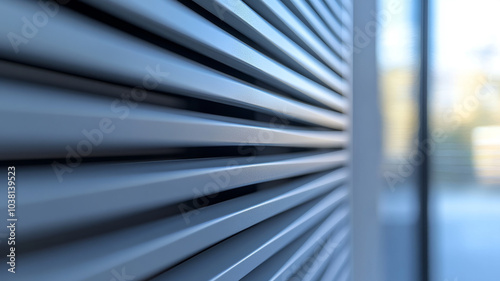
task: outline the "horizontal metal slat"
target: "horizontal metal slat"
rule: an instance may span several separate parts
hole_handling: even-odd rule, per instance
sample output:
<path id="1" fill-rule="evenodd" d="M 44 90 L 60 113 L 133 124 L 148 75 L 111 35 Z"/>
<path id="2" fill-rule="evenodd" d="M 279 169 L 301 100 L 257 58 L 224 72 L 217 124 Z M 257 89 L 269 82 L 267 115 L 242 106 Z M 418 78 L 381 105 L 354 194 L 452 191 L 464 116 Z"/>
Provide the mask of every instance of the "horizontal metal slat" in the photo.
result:
<path id="1" fill-rule="evenodd" d="M 164 80 L 165 87 L 170 87 L 168 92 L 176 92 L 184 95 L 223 103 L 274 115 L 278 118 L 294 120 L 311 125 L 317 125 L 337 129 L 344 129 L 349 125 L 345 115 L 329 110 L 317 107 L 277 95 L 238 81 L 224 75 L 189 62 L 178 60 L 179 64 L 175 66 L 175 79 Z M 100 94 L 106 88 L 116 92 L 131 93 L 133 89 L 122 86 L 64 74 L 57 74 L 53 71 L 44 70 L 0 60 L 0 75 L 19 79 L 19 77 L 33 75 L 29 79 L 43 82 L 44 80 L 59 81 L 63 80 L 63 86 L 68 87 L 72 83 L 94 85 L 94 88 L 98 87 Z M 159 92 L 147 91 L 147 99 L 154 95 L 159 101 L 167 98 Z M 193 79 L 200 83 L 192 83 Z"/>
<path id="2" fill-rule="evenodd" d="M 348 15 L 352 17 L 353 13 L 353 4 L 352 0 L 342 0 L 340 1 L 342 6 L 348 14 Z M 326 1 L 330 1 L 332 0 L 328 0 Z"/>
<path id="3" fill-rule="evenodd" d="M 320 280 L 325 281 L 338 280 L 336 279 L 341 276 L 338 276 L 345 273 L 343 272 L 342 272 L 344 268 L 347 264 L 349 260 L 349 249 L 347 246 L 338 256 L 334 257 L 333 258 L 331 263 L 326 270 Z"/>
<path id="4" fill-rule="evenodd" d="M 347 11 L 353 5 L 346 2 L 349 2 L 347 1 L 342 1 L 345 3 L 341 6 L 336 0 L 325 0 L 325 2 L 330 9 L 335 15 L 336 17 L 342 21 L 343 25 L 343 27 L 350 31 L 354 30 L 353 29 L 352 24 L 353 22 L 351 14 Z"/>
<path id="5" fill-rule="evenodd" d="M 244 277 L 240 280 L 243 281 L 268 280 L 281 267 L 284 261 L 285 261 L 297 251 L 311 236 L 321 226 L 322 222 L 321 222 L 307 231 L 294 241 L 289 244 L 257 267 Z"/>
<path id="6" fill-rule="evenodd" d="M 223 0 L 214 0 L 210 1 L 202 0 L 196 0 L 195 2 L 234 27 L 236 29 L 263 46 L 274 55 L 286 61 L 293 62 L 295 66 L 310 73 L 337 91 L 341 93 L 345 87 L 343 79 L 338 75 L 325 66 L 319 61 L 304 50 L 262 18 L 254 11 L 241 1 Z"/>
<path id="7" fill-rule="evenodd" d="M 326 220 L 321 229 L 318 229 L 317 233 L 306 242 L 300 250 L 291 257 L 289 259 L 278 272 L 276 272 L 270 280 L 288 280 L 294 273 L 294 269 L 299 268 L 299 266 L 305 263 L 311 256 L 318 246 L 322 247 L 322 250 L 311 258 L 316 259 L 313 264 L 318 266 L 318 268 L 309 268 L 308 274 L 302 277 L 305 280 L 312 280 L 314 276 L 313 272 L 320 272 L 319 267 L 323 267 L 322 261 L 318 257 L 328 257 L 337 254 L 336 247 L 346 239 L 348 233 L 348 229 L 343 229 L 337 233 L 332 235 L 331 232 L 333 228 L 338 227 L 338 224 L 346 218 L 348 212 L 344 209 L 343 211 L 335 212 Z M 320 244 L 324 241 L 324 245 Z"/>
<path id="8" fill-rule="evenodd" d="M 147 2 L 136 0 L 126 2 L 113 0 L 106 2 L 90 0 L 85 1 L 117 16 L 130 21 L 150 31 L 216 59 L 228 65 L 269 83 L 294 95 L 312 102 L 320 103 L 339 111 L 344 111 L 346 104 L 346 100 L 336 93 L 312 81 L 269 58 L 225 32 L 197 14 L 175 1 L 152 0 Z M 165 10 L 169 13 L 169 17 L 165 17 Z M 342 85 L 342 92 L 346 85 Z M 189 25 L 183 24 L 189 21 Z"/>
<path id="9" fill-rule="evenodd" d="M 204 249 L 251 226 L 312 199 L 331 190 L 341 183 L 345 178 L 345 170 L 312 176 L 290 183 L 260 191 L 200 209 L 187 221 L 181 215 L 142 225 L 94 237 L 70 244 L 63 245 L 52 249 L 43 250 L 22 258 L 25 266 L 34 269 L 31 273 L 23 273 L 23 277 L 28 278 L 32 275 L 44 280 L 81 280 L 91 278 L 105 277 L 114 268 L 121 268 L 126 267 L 129 272 L 142 279 L 151 276 Z M 62 269 L 57 271 L 50 270 L 50 264 L 58 264 Z M 77 251 L 79 256 L 73 257 L 68 256 Z M 99 252 L 99 249 L 109 249 L 106 253 Z M 342 194 L 337 190 L 336 195 Z"/>
<path id="10" fill-rule="evenodd" d="M 267 259 L 297 238 L 326 216 L 346 198 L 348 192 L 345 188 L 338 188 L 318 202 L 312 201 L 313 207 L 305 206 L 309 210 L 294 209 L 275 218 L 264 222 L 234 236 L 203 252 L 158 276 L 155 280 L 177 280 L 181 279 L 188 280 L 239 280 Z M 199 268 L 199 271 L 193 272 L 191 268 Z M 213 257 L 217 257 L 217 263 L 213 263 Z"/>
<path id="11" fill-rule="evenodd" d="M 341 38 L 343 42 L 348 43 L 352 41 L 350 38 L 349 33 L 344 30 L 340 21 L 331 14 L 330 11 L 323 0 L 309 0 L 310 3 L 332 31 L 340 38 Z"/>
<path id="12" fill-rule="evenodd" d="M 185 60 L 177 59 L 170 60 L 171 65 L 170 70 L 175 69 L 175 74 L 170 74 L 173 79 L 162 80 L 164 87 L 158 87 L 173 92 L 202 99 L 219 102 L 274 115 L 278 118 L 295 120 L 303 123 L 317 125 L 335 129 L 344 129 L 349 125 L 346 115 L 329 110 L 317 107 L 271 93 L 231 78 L 225 75 Z M 110 92 L 119 92 L 118 98 L 123 93 L 132 93 L 133 89 L 118 85 L 76 76 L 58 73 L 57 72 L 0 60 L 0 75 L 7 78 L 16 79 L 28 78 L 37 82 L 42 83 L 49 81 L 53 84 L 59 84 L 63 87 L 69 88 L 84 84 L 88 88 L 92 88 L 100 94 L 110 94 Z M 154 96 L 156 100 L 165 100 L 165 96 L 160 92 L 154 92 L 148 91 L 145 101 Z M 198 83 L 192 83 L 193 79 Z"/>
<path id="13" fill-rule="evenodd" d="M 345 61 L 346 59 L 344 56 L 348 51 L 343 44 L 341 40 L 334 36 L 332 32 L 328 30 L 328 28 L 325 24 L 307 2 L 303 0 L 293 0 L 288 2 L 289 6 L 293 6 L 307 21 L 312 27 L 323 41 L 329 46 Z"/>
<path id="14" fill-rule="evenodd" d="M 335 211 L 317 228 L 313 234 L 301 243 L 300 247 L 293 252 L 288 252 L 286 256 L 273 257 L 266 261 L 274 263 L 274 267 L 272 268 L 267 267 L 265 271 L 260 269 L 260 271 L 254 270 L 242 280 L 267 280 L 271 281 L 282 280 L 289 280 L 294 273 L 299 268 L 312 256 L 313 252 L 317 250 L 318 247 L 329 247 L 328 249 L 332 251 L 328 255 L 328 256 L 335 253 L 332 249 L 332 244 L 342 241 L 346 236 L 348 231 L 344 229 L 337 231 L 335 241 L 331 242 L 329 238 L 333 230 L 339 228 L 339 224 L 347 218 L 348 210 L 344 208 L 344 209 Z M 274 262 L 270 260 L 275 259 Z"/>
<path id="15" fill-rule="evenodd" d="M 51 24 L 44 26 L 44 36 L 36 36 L 30 39 L 30 44 L 20 45 L 19 50 L 23 56 L 18 56 L 7 39 L 0 40 L 0 56 L 15 61 L 33 64 L 57 70 L 75 74 L 123 84 L 144 87 L 144 79 L 148 79 L 150 85 L 153 77 L 158 83 L 153 89 L 159 91 L 173 91 L 202 95 L 208 91 L 212 94 L 227 100 L 229 95 L 220 90 L 224 84 L 217 86 L 222 77 L 216 72 L 210 73 L 207 68 L 175 55 L 168 51 L 96 22 L 61 7 L 57 17 L 51 18 Z M 263 56 L 258 54 L 246 58 L 261 60 L 274 67 L 283 68 L 285 72 L 273 68 L 272 73 L 283 73 L 282 81 L 296 85 L 295 95 L 307 99 L 318 104 L 324 104 L 343 112 L 347 107 L 347 101 L 337 94 L 275 63 Z M 32 14 L 38 11 L 37 3 L 25 1 L 11 1 L 8 6 L 5 2 L 0 3 L 2 13 L 0 31 L 7 33 L 18 28 L 18 24 L 23 24 L 19 20 L 24 16 Z M 249 104 L 258 104 L 257 100 L 260 96 L 253 97 L 245 92 L 240 93 Z M 226 37 L 253 53 L 252 49 L 226 34 L 222 33 Z M 200 84 L 192 83 L 193 79 L 200 79 Z M 209 91 L 213 86 L 219 93 Z M 239 96 L 235 96 L 232 100 L 236 100 Z M 215 77 L 216 81 L 209 81 Z M 189 84 L 193 85 L 184 89 Z M 266 104 L 271 105 L 271 100 Z"/>
<path id="16" fill-rule="evenodd" d="M 214 160 L 188 161 L 155 161 L 143 163 L 101 164 L 87 164 L 74 168 L 72 172 L 63 175 L 59 179 L 52 166 L 39 166 L 21 171 L 23 188 L 18 193 L 24 198 L 20 204 L 19 212 L 25 222 L 25 232 L 18 235 L 36 234 L 41 235 L 48 231 L 81 226 L 101 220 L 106 220 L 192 199 L 202 195 L 206 196 L 241 186 L 317 172 L 341 166 L 347 159 L 347 154 L 342 152 L 320 154 L 308 153 L 244 158 L 234 158 Z M 40 189 L 39 186 L 51 186 L 50 190 Z M 346 171 L 340 170 L 338 175 L 344 175 Z M 59 212 L 66 209 L 71 209 L 71 212 Z M 5 207 L 6 202 L 0 202 Z M 90 203 L 93 207 L 89 208 Z"/>
<path id="17" fill-rule="evenodd" d="M 341 281 L 346 281 L 350 280 L 349 277 L 350 275 L 350 271 L 348 266 L 345 266 L 344 268 L 339 275 L 339 276 L 338 280 Z"/>
<path id="18" fill-rule="evenodd" d="M 322 59 L 325 64 L 329 65 L 332 69 L 336 70 L 343 75 L 347 73 L 347 65 L 324 44 L 314 33 L 291 12 L 285 4 L 276 0 L 264 0 L 260 1 L 246 1 L 247 4 L 272 23 L 277 26 L 288 35 L 293 34 L 299 41 L 297 43 L 301 42 L 301 44 L 309 46 L 314 53 Z"/>
<path id="19" fill-rule="evenodd" d="M 338 234 L 335 234 L 328 239 L 325 246 L 321 247 L 317 253 L 304 262 L 305 263 L 300 270 L 293 275 L 297 277 L 300 277 L 302 281 L 310 281 L 317 280 L 322 274 L 328 266 L 330 261 L 336 258 L 340 251 L 342 246 L 347 243 L 348 230 L 346 229 L 345 231 Z M 295 279 L 292 275 L 292 279 Z"/>
<path id="20" fill-rule="evenodd" d="M 327 217 L 347 204 L 348 150 L 348 132 L 325 129 L 349 129 L 349 97 L 350 61 L 343 62 L 319 37 L 315 43 L 280 31 L 240 0 L 234 1 L 246 10 L 222 11 L 228 15 L 239 15 L 251 25 L 235 21 L 232 28 L 218 21 L 194 3 L 159 0 L 103 1 L 89 0 L 59 6 L 59 11 L 24 44 L 17 45 L 21 53 L 14 52 L 15 47 L 5 36 L 0 42 L 0 68 L 7 65 L 35 70 L 29 74 L 51 72 L 58 77 L 51 81 L 9 73 L 13 69 L 1 69 L 0 119 L 16 121 L 1 123 L 0 129 L 10 132 L 0 138 L 0 161 L 15 163 L 19 169 L 19 214 L 23 219 L 18 236 L 21 242 L 19 260 L 25 269 L 17 273 L 22 280 L 108 280 L 123 271 L 140 280 L 150 278 L 184 280 L 210 277 L 214 280 L 233 280 L 251 276 L 251 272 L 271 259 L 282 249 L 292 249 L 294 265 L 301 265 L 317 246 L 317 239 L 337 230 Z M 21 32 L 25 16 L 30 21 L 41 9 L 39 1 L 6 1 L 0 3 L 0 32 Z M 153 97 L 145 102 L 118 98 L 120 88 L 130 94 L 131 87 L 148 88 Z M 198 3 L 216 14 L 225 0 Z M 299 122 L 277 127 L 269 120 L 275 116 Z M 348 278 L 348 272 L 344 263 L 335 278 Z M 108 133 L 102 131 L 102 121 L 115 128 Z M 245 156 L 254 149 L 269 149 L 255 154 L 268 156 Z M 291 16 L 300 21 L 298 13 L 287 4 Z M 65 76 L 70 77 L 81 84 L 58 80 Z M 316 269 L 309 277 L 318 278 L 323 269 Z M 225 158 L 206 159 L 219 151 Z M 207 206 L 197 200 L 215 197 Z M 342 26 L 343 40 L 350 31 Z M 341 19 L 349 14 L 341 7 Z M 115 16 L 128 23 L 124 28 Z M 7 279 L 6 272 L 0 272 L 0 279 Z M 253 44 L 267 39 L 262 45 Z M 83 151 L 90 144 L 90 152 Z"/>
<path id="21" fill-rule="evenodd" d="M 0 116 L 4 119 L 14 116 L 19 116 L 14 121 L 3 125 L 1 129 L 10 132 L 0 140 L 0 159 L 64 158 L 72 151 L 77 157 L 131 155 L 161 153 L 161 150 L 170 147 L 262 145 L 297 147 L 342 147 L 347 141 L 347 133 L 341 132 L 305 130 L 289 127 L 281 128 L 272 128 L 269 124 L 204 114 L 193 113 L 146 104 L 129 105 L 121 100 L 104 97 L 87 95 L 59 89 L 0 81 L 5 91 L 2 95 L 4 102 L 0 106 Z M 31 100 L 27 105 L 26 100 Z"/>

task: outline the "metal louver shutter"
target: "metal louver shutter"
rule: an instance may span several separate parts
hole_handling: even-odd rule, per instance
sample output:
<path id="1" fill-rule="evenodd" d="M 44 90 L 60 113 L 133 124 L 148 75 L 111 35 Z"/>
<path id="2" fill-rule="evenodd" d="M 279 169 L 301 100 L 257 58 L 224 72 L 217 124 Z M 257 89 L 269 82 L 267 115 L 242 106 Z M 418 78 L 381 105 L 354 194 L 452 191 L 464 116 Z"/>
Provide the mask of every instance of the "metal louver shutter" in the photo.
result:
<path id="1" fill-rule="evenodd" d="M 16 167 L 18 228 L 16 233 L 18 267 L 15 275 L 2 268 L 0 276 L 3 280 L 346 280 L 349 276 L 349 186 L 348 182 L 351 69 L 351 1 L 321 0 L 262 1 L 242 0 L 143 0 L 29 1 L 6 0 L 0 2 L 0 51 L 1 119 L 0 157 L 3 164 Z M 7 210 L 7 200 L 1 200 L 0 207 Z M 1 244 L 2 254 L 8 250 L 4 240 Z"/>

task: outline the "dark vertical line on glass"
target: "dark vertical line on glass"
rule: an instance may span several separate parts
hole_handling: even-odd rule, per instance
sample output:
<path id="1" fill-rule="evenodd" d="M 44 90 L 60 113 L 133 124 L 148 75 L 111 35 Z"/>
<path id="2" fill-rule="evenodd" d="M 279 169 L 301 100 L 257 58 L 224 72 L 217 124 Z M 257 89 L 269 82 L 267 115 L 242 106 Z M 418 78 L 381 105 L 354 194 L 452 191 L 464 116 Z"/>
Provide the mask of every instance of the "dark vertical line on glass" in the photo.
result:
<path id="1" fill-rule="evenodd" d="M 419 117 L 420 125 L 418 137 L 419 141 L 419 146 L 422 147 L 429 140 L 428 119 L 428 20 L 428 0 L 421 0 L 421 18 L 420 54 L 421 58 L 420 71 Z M 419 203 L 420 207 L 419 222 L 420 262 L 420 267 L 421 281 L 429 281 L 429 209 L 428 205 L 429 199 L 429 155 L 427 151 L 424 155 L 422 164 L 419 171 Z"/>

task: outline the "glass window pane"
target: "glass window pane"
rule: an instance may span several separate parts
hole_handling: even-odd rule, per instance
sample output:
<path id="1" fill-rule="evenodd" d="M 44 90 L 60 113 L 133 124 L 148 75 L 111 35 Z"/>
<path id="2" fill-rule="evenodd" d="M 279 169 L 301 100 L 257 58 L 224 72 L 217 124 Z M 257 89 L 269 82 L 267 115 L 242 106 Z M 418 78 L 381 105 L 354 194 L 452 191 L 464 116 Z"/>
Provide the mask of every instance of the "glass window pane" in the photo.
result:
<path id="1" fill-rule="evenodd" d="M 418 217 L 417 176 L 418 164 L 414 162 L 412 157 L 417 147 L 418 119 L 419 66 L 420 58 L 419 49 L 420 41 L 419 34 L 420 30 L 418 1 L 383 0 L 379 2 L 379 15 L 380 25 L 378 45 L 378 65 L 380 96 L 380 102 L 383 125 L 383 146 L 382 173 L 385 180 L 385 185 L 380 197 L 380 215 L 382 231 L 382 251 L 384 263 L 384 280 L 393 281 L 407 280 L 412 281 L 418 278 Z"/>
<path id="2" fill-rule="evenodd" d="M 431 133 L 437 136 L 435 143 L 436 147 L 430 156 L 432 165 L 431 186 L 431 259 L 432 281 L 450 280 L 466 280 L 497 281 L 500 276 L 500 98 L 498 90 L 500 86 L 500 33 L 496 31 L 500 25 L 500 1 L 496 0 L 435 0 L 432 1 L 430 25 L 431 35 L 431 82 L 429 95 Z"/>

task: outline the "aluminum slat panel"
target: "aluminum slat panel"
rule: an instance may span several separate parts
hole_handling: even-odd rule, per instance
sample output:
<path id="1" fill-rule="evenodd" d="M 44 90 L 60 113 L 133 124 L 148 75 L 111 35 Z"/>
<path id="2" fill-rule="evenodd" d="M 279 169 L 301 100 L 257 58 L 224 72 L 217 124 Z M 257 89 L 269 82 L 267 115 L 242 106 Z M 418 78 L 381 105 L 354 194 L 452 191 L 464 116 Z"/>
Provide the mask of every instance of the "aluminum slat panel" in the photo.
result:
<path id="1" fill-rule="evenodd" d="M 306 1 L 302 0 L 293 0 L 288 2 L 290 6 L 294 6 L 299 13 L 301 13 L 323 41 L 345 60 L 347 59 L 343 57 L 348 51 L 343 45 L 328 29 L 326 25 L 322 22 L 316 13 Z"/>
<path id="2" fill-rule="evenodd" d="M 348 31 L 352 31 L 352 26 L 353 20 L 351 15 L 346 9 L 346 7 L 350 7 L 352 5 L 342 5 L 342 6 L 338 4 L 336 0 L 325 0 L 325 2 L 335 16 L 343 22 L 343 27 L 347 27 Z M 342 2 L 346 2 L 348 1 L 344 1 Z"/>
<path id="3" fill-rule="evenodd" d="M 319 246 L 323 248 L 315 257 L 327 257 L 336 254 L 336 248 L 331 249 L 332 245 L 336 245 L 343 242 L 346 238 L 349 230 L 344 229 L 327 240 L 327 235 L 331 233 L 331 228 L 335 227 L 347 214 L 347 212 L 345 212 L 340 215 L 334 213 L 324 225 L 324 229 L 320 229 L 315 237 L 306 242 L 300 250 L 292 257 L 286 263 L 270 280 L 285 280 L 291 277 L 294 273 L 293 269 L 306 262 L 308 257 L 311 256 L 313 251 Z M 315 268 L 309 268 L 308 275 L 301 277 L 305 280 L 310 280 L 314 278 L 314 275 L 310 273 L 314 273 L 318 270 Z M 323 245 L 320 243 L 326 243 Z"/>
<path id="4" fill-rule="evenodd" d="M 344 232 L 334 235 L 327 240 L 326 245 L 305 262 L 301 269 L 292 276 L 292 279 L 297 279 L 297 277 L 304 281 L 310 281 L 317 280 L 325 270 L 329 264 L 329 261 L 336 258 L 339 253 L 341 247 L 347 242 L 347 238 L 348 230 Z"/>
<path id="5" fill-rule="evenodd" d="M 250 122 L 239 123 L 235 118 L 211 116 L 207 114 L 196 114 L 185 111 L 162 108 L 158 106 L 142 104 L 134 107 L 115 99 L 100 98 L 69 91 L 10 83 L 3 80 L 2 84 L 6 92 L 2 93 L 2 99 L 6 102 L 1 104 L 0 118 L 4 119 L 15 114 L 22 114 L 23 118 L 7 124 L 3 127 L 11 133 L 0 140 L 0 159 L 55 158 L 65 158 L 72 149 L 79 156 L 108 156 L 121 155 L 125 152 L 131 155 L 158 153 L 163 149 L 176 146 L 222 146 L 261 145 L 306 147 L 342 147 L 347 142 L 347 134 L 343 132 L 316 131 L 293 128 L 268 128 L 266 123 Z M 31 130 L 22 129 L 32 126 Z M 34 145 L 35 140 L 39 145 Z"/>
<path id="6" fill-rule="evenodd" d="M 350 280 L 349 277 L 351 276 L 349 276 L 350 274 L 349 267 L 346 266 L 343 270 L 341 274 L 339 276 L 338 280 L 341 281 L 345 281 Z"/>
<path id="7" fill-rule="evenodd" d="M 135 0 L 126 2 L 111 0 L 104 5 L 102 1 L 86 0 L 90 3 L 104 8 L 122 18 L 130 19 L 144 28 L 184 45 L 215 58 L 222 62 L 259 78 L 277 87 L 300 96 L 309 100 L 315 100 L 339 111 L 344 111 L 347 102 L 338 94 L 294 72 L 255 50 L 209 22 L 176 1 L 166 1 L 156 0 L 148 1 L 146 6 L 143 1 Z M 345 85 L 341 85 L 340 93 L 344 91 Z M 165 17 L 164 11 L 169 11 L 169 16 Z M 184 22 L 190 22 L 189 26 L 184 24 Z"/>
<path id="8" fill-rule="evenodd" d="M 241 82 L 225 75 L 188 61 L 173 58 L 169 60 L 169 69 L 175 69 L 175 75 L 168 74 L 174 79 L 161 80 L 158 90 L 168 88 L 168 91 L 198 98 L 216 101 L 267 113 L 300 121 L 336 129 L 344 129 L 347 125 L 347 118 L 342 114 L 289 99 Z M 13 76 L 29 75 L 33 77 L 42 76 L 46 79 L 56 79 L 54 74 L 38 71 L 32 68 L 0 60 L 0 72 L 4 77 Z M 118 88 L 121 86 L 110 84 L 106 85 L 102 82 L 76 77 L 66 76 L 58 79 L 73 80 L 77 83 L 99 84 L 101 88 L 106 86 Z M 119 91 L 132 92 L 131 88 L 122 87 Z M 147 91 L 148 95 L 159 95 L 162 93 Z M 192 83 L 193 79 L 199 83 Z"/>
<path id="9" fill-rule="evenodd" d="M 162 82 L 171 80 L 186 79 L 185 73 L 177 71 L 177 64 L 180 59 L 163 49 L 73 13 L 67 10 L 59 12 L 57 17 L 51 18 L 51 24 L 45 25 L 44 30 L 47 36 L 37 36 L 31 39 L 30 44 L 22 45 L 22 56 L 17 56 L 8 42 L 0 39 L 0 53 L 3 57 L 22 62 L 32 62 L 58 70 L 108 81 L 143 86 L 143 80 L 151 70 L 159 81 L 156 90 L 171 90 Z M 220 30 L 214 27 L 210 29 L 231 42 L 234 46 L 225 50 L 230 55 L 235 55 L 236 45 L 248 59 L 243 66 L 258 63 L 263 63 L 248 69 L 257 73 L 267 69 L 268 73 L 279 76 L 269 80 L 278 81 L 277 86 L 288 84 L 287 89 L 290 94 L 308 100 L 317 104 L 323 104 L 339 111 L 345 111 L 347 107 L 347 101 L 343 97 L 273 61 Z M 35 3 L 20 1 L 11 1 L 9 5 L 0 2 L 1 8 L 5 15 L 0 18 L 0 32 L 7 33 L 11 30 L 15 30 L 24 13 L 34 13 L 38 11 Z M 190 20 L 196 20 L 195 14 L 191 16 Z M 212 40 L 214 36 L 210 36 L 205 39 Z M 202 30 L 198 30 L 196 34 L 201 34 Z M 211 42 L 217 45 L 222 42 Z M 167 5 L 174 1 L 166 1 Z M 100 38 L 107 38 L 103 42 Z M 203 46 L 202 51 L 207 49 Z"/>
<path id="10" fill-rule="evenodd" d="M 309 230 L 301 236 L 268 259 L 240 280 L 244 281 L 263 280 L 268 280 L 283 264 L 286 260 L 296 252 L 315 232 L 322 225 L 322 221 L 320 223 Z"/>
<path id="11" fill-rule="evenodd" d="M 350 43 L 351 39 L 349 37 L 349 33 L 344 30 L 340 21 L 336 18 L 330 13 L 329 12 L 328 8 L 323 0 L 311 0 L 309 1 L 316 11 L 322 18 L 330 29 L 333 31 L 336 36 L 340 38 L 346 43 Z"/>
<path id="12" fill-rule="evenodd" d="M 84 240 L 50 249 L 50 255 L 44 250 L 36 252 L 22 261 L 24 265 L 34 269 L 30 276 L 44 280 L 78 280 L 97 279 L 105 276 L 114 268 L 126 267 L 129 272 L 142 279 L 151 276 L 183 259 L 204 249 L 215 243 L 257 223 L 296 206 L 330 190 L 341 182 L 339 174 L 334 172 L 319 177 L 315 177 L 260 192 L 251 194 L 199 210 L 199 214 L 192 216 L 188 223 L 181 215 L 129 229 L 102 235 Z M 317 213 L 319 208 L 308 202 L 292 212 L 292 219 L 298 216 L 303 216 L 303 211 Z M 345 189 L 335 189 L 329 198 L 333 200 L 330 204 L 345 197 Z M 287 212 L 269 220 L 266 224 L 276 225 L 277 221 L 282 221 L 279 216 L 291 217 Z M 50 264 L 58 264 L 63 269 L 57 272 L 50 269 Z M 98 249 L 107 248 L 107 244 L 113 246 L 105 253 L 101 253 Z M 74 252 L 79 252 L 78 256 L 69 257 Z"/>
<path id="13" fill-rule="evenodd" d="M 279 260 L 271 261 L 275 263 L 275 268 L 258 271 L 253 271 L 242 280 L 289 280 L 296 270 L 302 266 L 311 256 L 318 247 L 330 247 L 331 242 L 328 239 L 334 229 L 339 227 L 339 223 L 347 218 L 348 210 L 344 209 L 341 211 L 336 211 L 320 225 L 320 226 L 306 241 L 302 241 L 302 245 L 297 249 L 286 256 L 280 256 Z M 341 241 L 345 238 L 348 232 L 347 228 L 338 232 L 336 240 Z M 333 250 L 332 252 L 327 254 L 333 254 Z"/>
<path id="14" fill-rule="evenodd" d="M 0 163 L 16 167 L 16 238 L 16 275 L 1 269 L 0 280 L 188 280 L 348 280 L 350 273 L 350 159 L 353 16 L 351 0 L 148 0 L 15 1 L 0 1 L 0 127 Z M 0 208 L 7 209 L 8 200 L 0 200 Z M 7 243 L 1 243 L 0 250 L 7 251 Z"/>
<path id="15" fill-rule="evenodd" d="M 270 221 L 265 222 L 254 227 L 219 244 L 188 260 L 159 276 L 155 280 L 177 280 L 184 276 L 188 276 L 186 280 L 237 280 L 243 277 L 265 260 L 274 254 L 305 232 L 317 222 L 323 218 L 337 206 L 347 196 L 346 189 L 338 189 L 327 196 L 303 214 L 297 217 L 292 217 L 290 221 L 282 219 L 278 222 Z M 212 260 L 215 255 L 219 258 L 217 264 L 213 264 Z M 194 268 L 200 268 L 200 270 L 191 274 L 187 274 Z"/>
<path id="16" fill-rule="evenodd" d="M 332 87 L 335 90 L 341 93 L 344 87 L 342 79 L 339 75 L 333 72 L 283 34 L 262 18 L 242 1 L 222 0 L 205 1 L 201 0 L 196 0 L 195 2 L 223 20 L 230 24 L 239 31 L 265 47 L 270 52 L 284 60 L 294 62 L 296 66 L 310 73 L 316 75 L 318 79 Z"/>
<path id="17" fill-rule="evenodd" d="M 265 15 L 266 19 L 272 21 L 274 25 L 279 25 L 288 32 L 286 34 L 293 34 L 304 44 L 310 47 L 314 52 L 318 56 L 322 59 L 325 64 L 329 65 L 333 69 L 337 69 L 343 76 L 347 71 L 347 65 L 342 61 L 340 57 L 334 54 L 315 34 L 311 32 L 307 26 L 303 23 L 281 2 L 277 0 L 261 0 L 257 1 L 245 1 L 248 4 L 260 14 Z"/>
<path id="18" fill-rule="evenodd" d="M 66 174 L 61 184 L 50 166 L 34 172 L 26 171 L 26 177 L 31 176 L 32 180 L 28 180 L 22 185 L 26 188 L 20 192 L 26 199 L 21 203 L 19 213 L 25 217 L 27 233 L 47 234 L 54 231 L 106 220 L 147 210 L 191 200 L 202 195 L 207 196 L 246 185 L 327 170 L 344 163 L 341 155 L 330 154 L 326 155 L 306 156 L 294 158 L 290 156 L 279 158 L 274 155 L 274 161 L 259 158 L 247 164 L 238 164 L 237 161 L 248 162 L 245 160 L 231 159 L 219 161 L 206 161 L 196 168 L 197 163 L 161 163 L 97 165 L 82 166 L 75 169 L 75 176 Z M 340 170 L 331 176 L 332 179 L 345 177 L 345 170 Z M 54 187 L 50 192 L 38 189 L 39 183 Z M 56 210 L 72 209 L 71 213 Z M 185 167 L 182 169 L 172 168 L 172 166 Z M 88 209 L 90 203 L 96 206 Z"/>
<path id="19" fill-rule="evenodd" d="M 343 267 L 345 267 L 349 260 L 349 248 L 346 248 L 336 257 L 333 258 L 331 263 L 323 275 L 320 280 L 322 281 L 326 281 L 337 280 L 335 279 L 339 277 L 339 275 L 343 274 Z"/>

